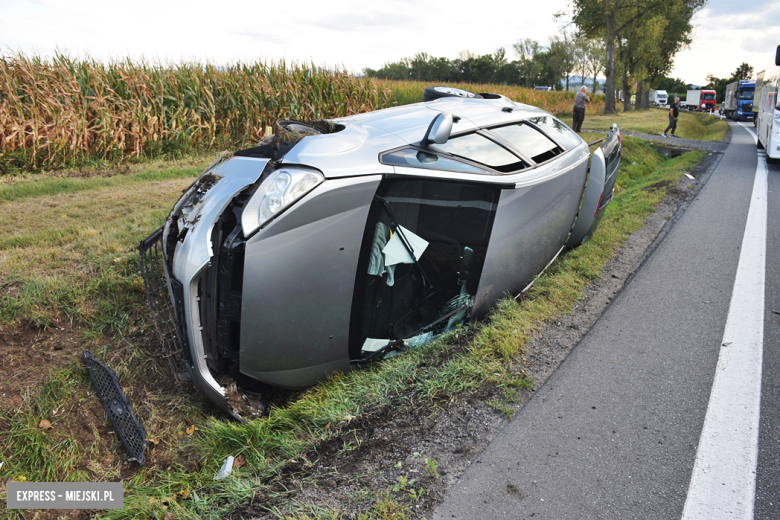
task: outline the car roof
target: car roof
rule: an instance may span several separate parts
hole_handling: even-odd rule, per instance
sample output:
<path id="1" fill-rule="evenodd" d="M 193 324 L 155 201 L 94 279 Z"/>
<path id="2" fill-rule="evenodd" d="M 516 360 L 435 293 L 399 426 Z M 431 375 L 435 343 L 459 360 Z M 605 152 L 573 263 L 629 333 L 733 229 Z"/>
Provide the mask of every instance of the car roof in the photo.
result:
<path id="1" fill-rule="evenodd" d="M 432 101 L 394 107 L 330 120 L 344 127 L 336 133 L 306 136 L 286 154 L 281 163 L 307 165 L 319 169 L 328 178 L 362 175 L 394 173 L 394 167 L 379 163 L 379 154 L 388 150 L 420 142 L 433 119 L 440 113 L 451 113 L 457 121 L 452 127 L 452 136 L 470 132 L 482 127 L 513 123 L 532 117 L 550 114 L 539 108 L 515 102 L 503 96 L 493 99 L 483 99 L 447 97 Z"/>

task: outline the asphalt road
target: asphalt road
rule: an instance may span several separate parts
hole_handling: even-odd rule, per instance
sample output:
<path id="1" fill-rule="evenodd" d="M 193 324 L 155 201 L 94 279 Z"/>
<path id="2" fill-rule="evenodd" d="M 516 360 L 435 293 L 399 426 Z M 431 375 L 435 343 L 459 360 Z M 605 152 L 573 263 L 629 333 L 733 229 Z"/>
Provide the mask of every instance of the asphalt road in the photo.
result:
<path id="1" fill-rule="evenodd" d="M 679 519 L 683 515 L 711 392 L 724 337 L 757 168 L 760 163 L 752 136 L 743 128 L 732 123 L 733 140 L 702 191 L 590 331 L 530 401 L 450 489 L 444 502 L 436 510 L 433 518 L 590 519 Z M 757 469 L 755 480 L 755 518 L 780 518 L 780 351 L 780 228 L 771 224 L 780 222 L 780 166 L 768 165 L 768 226 L 766 244 L 766 285 L 760 430 Z M 720 511 L 721 518 L 733 517 L 728 511 Z M 728 459 L 729 447 L 722 454 Z"/>

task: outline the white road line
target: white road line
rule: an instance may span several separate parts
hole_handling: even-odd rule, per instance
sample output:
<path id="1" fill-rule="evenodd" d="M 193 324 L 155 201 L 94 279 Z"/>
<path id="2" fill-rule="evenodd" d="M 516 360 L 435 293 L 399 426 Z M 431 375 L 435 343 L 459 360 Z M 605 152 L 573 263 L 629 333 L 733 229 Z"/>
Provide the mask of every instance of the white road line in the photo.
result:
<path id="1" fill-rule="evenodd" d="M 764 152 L 759 152 L 752 195 L 730 306 L 714 380 L 682 518 L 686 520 L 753 519 L 759 430 L 764 321 L 764 301 L 767 216 L 767 168 Z M 746 128 L 755 137 L 754 133 Z"/>

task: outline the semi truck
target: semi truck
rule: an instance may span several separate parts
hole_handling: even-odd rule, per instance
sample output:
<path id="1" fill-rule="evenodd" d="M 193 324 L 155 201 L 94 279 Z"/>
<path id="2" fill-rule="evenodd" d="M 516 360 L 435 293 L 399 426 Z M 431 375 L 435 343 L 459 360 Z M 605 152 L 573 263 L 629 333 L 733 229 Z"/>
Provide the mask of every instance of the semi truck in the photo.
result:
<path id="1" fill-rule="evenodd" d="M 726 89 L 724 105 L 724 112 L 727 118 L 737 121 L 742 120 L 749 121 L 753 121 L 755 114 L 753 110 L 756 85 L 756 81 L 746 80 L 739 80 L 727 85 Z"/>
<path id="2" fill-rule="evenodd" d="M 758 72 L 757 75 L 755 88 L 753 101 L 753 105 L 755 113 L 756 114 L 753 120 L 755 128 L 758 124 L 758 109 L 760 102 L 762 88 L 763 82 L 763 78 L 765 71 L 761 70 L 763 71 Z"/>
<path id="3" fill-rule="evenodd" d="M 664 90 L 651 90 L 649 96 L 649 100 L 653 105 L 663 107 L 667 105 L 668 101 L 668 93 Z"/>
<path id="4" fill-rule="evenodd" d="M 716 104 L 716 90 L 689 90 L 688 89 L 686 99 L 687 110 L 708 111 L 714 111 Z"/>
<path id="5" fill-rule="evenodd" d="M 780 104 L 778 98 L 778 91 L 780 87 L 780 44 L 776 49 L 775 55 L 761 75 L 761 89 L 758 104 L 753 106 L 757 113 L 756 133 L 758 138 L 757 147 L 765 150 L 767 163 L 775 163 L 780 161 Z"/>

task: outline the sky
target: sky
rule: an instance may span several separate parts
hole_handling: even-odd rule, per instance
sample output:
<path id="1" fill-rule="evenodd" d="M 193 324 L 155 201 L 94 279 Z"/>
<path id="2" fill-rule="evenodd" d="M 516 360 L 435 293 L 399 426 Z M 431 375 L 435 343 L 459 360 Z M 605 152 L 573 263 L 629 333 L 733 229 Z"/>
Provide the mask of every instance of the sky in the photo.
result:
<path id="1" fill-rule="evenodd" d="M 112 0 L 0 0 L 0 53 L 7 55 L 19 52 L 49 56 L 56 51 L 103 60 L 131 58 L 174 62 L 196 60 L 218 64 L 239 61 L 273 60 L 304 61 L 327 67 L 341 67 L 357 72 L 421 52 L 453 59 L 466 49 L 482 56 L 504 46 L 510 59 L 514 59 L 512 44 L 520 38 L 532 38 L 546 45 L 550 35 L 561 33 L 563 23 L 553 20 L 553 12 L 567 12 L 568 0 L 547 0 L 543 2 L 496 0 L 482 4 L 475 2 L 443 2 L 432 0 L 387 0 L 378 3 L 353 0 L 210 1 L 142 0 L 119 2 Z M 671 75 L 690 83 L 704 85 L 706 76 L 727 77 L 744 61 L 753 66 L 756 72 L 764 69 L 780 40 L 780 0 L 737 2 L 733 0 L 710 0 L 706 8 L 696 15 L 694 41 L 690 49 L 678 53 Z"/>

